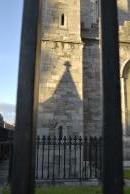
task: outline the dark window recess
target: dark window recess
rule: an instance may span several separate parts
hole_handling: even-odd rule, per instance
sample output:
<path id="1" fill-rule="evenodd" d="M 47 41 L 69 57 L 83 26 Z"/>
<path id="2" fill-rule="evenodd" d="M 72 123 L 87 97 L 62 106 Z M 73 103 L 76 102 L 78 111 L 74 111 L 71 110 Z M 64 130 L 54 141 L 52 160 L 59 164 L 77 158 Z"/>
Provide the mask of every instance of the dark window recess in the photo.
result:
<path id="1" fill-rule="evenodd" d="M 63 13 L 61 16 L 61 25 L 64 26 L 65 21 L 65 17 Z"/>
<path id="2" fill-rule="evenodd" d="M 58 129 L 59 138 L 62 139 L 63 137 L 63 129 L 61 125 Z"/>

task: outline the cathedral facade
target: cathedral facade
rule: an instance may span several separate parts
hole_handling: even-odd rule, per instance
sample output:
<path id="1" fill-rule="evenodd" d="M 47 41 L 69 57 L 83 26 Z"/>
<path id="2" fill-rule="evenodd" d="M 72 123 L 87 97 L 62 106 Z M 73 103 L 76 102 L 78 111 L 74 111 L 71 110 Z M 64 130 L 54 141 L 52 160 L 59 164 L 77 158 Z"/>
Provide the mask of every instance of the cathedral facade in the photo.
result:
<path id="1" fill-rule="evenodd" d="M 100 136 L 102 132 L 102 85 L 100 51 L 100 9 L 99 0 L 43 0 L 42 5 L 41 40 L 41 57 L 39 95 L 39 103 L 37 131 L 38 135 L 75 136 Z M 130 127 L 130 0 L 118 0 L 119 30 L 120 60 L 121 97 L 122 99 L 122 113 L 123 133 L 126 149 L 129 147 Z"/>

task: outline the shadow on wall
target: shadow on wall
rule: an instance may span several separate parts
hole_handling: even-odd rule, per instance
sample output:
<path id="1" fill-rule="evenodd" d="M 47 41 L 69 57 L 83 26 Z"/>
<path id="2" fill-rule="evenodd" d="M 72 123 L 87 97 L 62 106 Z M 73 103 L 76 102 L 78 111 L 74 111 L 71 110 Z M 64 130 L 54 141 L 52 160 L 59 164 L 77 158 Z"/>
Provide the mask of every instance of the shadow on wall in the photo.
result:
<path id="1" fill-rule="evenodd" d="M 65 69 L 65 70 L 53 94 L 51 98 L 50 98 L 44 102 L 39 104 L 39 113 L 40 117 L 39 124 L 38 128 L 47 129 L 49 130 L 49 135 L 56 135 L 60 136 L 65 135 L 67 136 L 72 135 L 70 136 L 77 135 L 81 135 L 80 129 L 82 132 L 81 128 L 82 112 L 82 102 L 78 93 L 77 89 L 70 72 L 71 65 L 68 61 L 64 63 Z"/>

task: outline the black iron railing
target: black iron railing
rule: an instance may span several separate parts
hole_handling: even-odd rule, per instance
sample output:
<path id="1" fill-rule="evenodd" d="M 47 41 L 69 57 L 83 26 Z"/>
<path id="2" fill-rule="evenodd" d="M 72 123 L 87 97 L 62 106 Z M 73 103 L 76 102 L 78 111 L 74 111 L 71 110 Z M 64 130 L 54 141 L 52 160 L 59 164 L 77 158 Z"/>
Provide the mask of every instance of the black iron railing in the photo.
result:
<path id="1" fill-rule="evenodd" d="M 72 181 L 76 180 L 77 181 L 87 181 L 90 179 L 101 179 L 102 175 L 102 139 L 95 137 L 86 138 L 88 137 L 81 138 L 83 137 L 65 137 L 61 138 L 48 136 L 44 136 L 41 138 L 38 136 L 36 140 L 36 168 L 35 166 L 36 181 Z M 0 160 L 9 160 L 10 158 L 9 165 L 9 179 L 11 182 L 12 172 L 13 150 L 13 141 L 11 138 L 8 142 L 4 142 L 0 144 Z"/>
<path id="2" fill-rule="evenodd" d="M 12 143 L 14 131 L 6 128 L 4 128 L 0 126 L 0 161 L 4 160 L 8 160 L 10 156 L 10 148 L 12 145 Z"/>
<path id="3" fill-rule="evenodd" d="M 101 176 L 102 168 L 102 138 L 90 137 L 89 140 L 86 136 L 85 138 L 79 137 L 65 137 L 61 138 L 53 137 L 48 136 L 48 137 L 43 136 L 42 138 L 38 137 L 37 136 L 36 147 L 36 180 L 73 180 L 86 181 L 89 179 L 97 178 L 100 179 L 102 175 Z"/>
<path id="4" fill-rule="evenodd" d="M 4 142 L 0 142 L 0 161 L 9 159 L 10 143 L 9 141 L 2 141 Z"/>

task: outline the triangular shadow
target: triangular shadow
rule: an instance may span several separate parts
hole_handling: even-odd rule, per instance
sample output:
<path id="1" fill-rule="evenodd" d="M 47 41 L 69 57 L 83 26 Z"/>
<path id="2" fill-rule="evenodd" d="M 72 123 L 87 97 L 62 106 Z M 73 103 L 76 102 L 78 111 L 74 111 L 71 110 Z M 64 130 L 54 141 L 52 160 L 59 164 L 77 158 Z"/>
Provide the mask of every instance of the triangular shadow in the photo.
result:
<path id="1" fill-rule="evenodd" d="M 79 135 L 81 131 L 76 126 L 78 121 L 78 116 L 80 121 L 81 120 L 80 115 L 81 115 L 82 107 L 82 100 L 81 100 L 74 82 L 70 71 L 71 65 L 68 61 L 64 64 L 66 68 L 51 98 L 42 103 L 40 103 L 40 109 L 42 110 L 43 116 L 42 126 L 38 127 L 45 129 L 43 128 L 49 129 L 49 134 L 56 135 L 57 135 L 55 129 L 62 126 L 64 132 L 63 134 L 68 136 L 69 135 Z M 50 112 L 50 118 L 44 120 L 44 116 L 47 112 L 48 115 Z M 77 117 L 77 121 L 76 123 L 76 119 Z"/>

